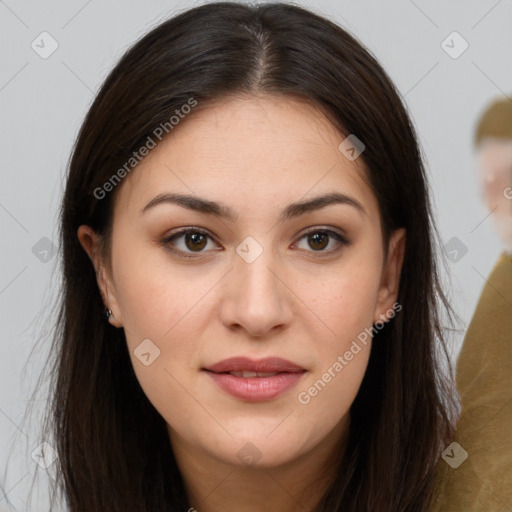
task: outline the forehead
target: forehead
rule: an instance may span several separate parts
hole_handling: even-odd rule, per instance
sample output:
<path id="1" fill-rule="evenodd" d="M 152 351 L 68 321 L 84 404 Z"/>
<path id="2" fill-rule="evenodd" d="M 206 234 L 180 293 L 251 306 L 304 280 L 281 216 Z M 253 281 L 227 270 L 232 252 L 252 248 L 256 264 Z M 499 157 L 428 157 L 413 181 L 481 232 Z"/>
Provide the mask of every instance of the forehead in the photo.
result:
<path id="1" fill-rule="evenodd" d="M 366 182 L 366 168 L 361 157 L 351 162 L 337 147 L 346 138 L 324 115 L 318 107 L 299 98 L 278 96 L 236 96 L 197 107 L 193 113 L 185 117 L 150 153 L 123 182 L 116 201 L 116 211 L 139 210 L 156 195 L 165 192 L 179 192 L 195 194 L 228 204 L 238 211 L 247 211 L 248 215 L 299 200 L 301 197 L 336 191 L 346 193 L 357 199 L 374 215 L 378 209 L 376 198 Z"/>

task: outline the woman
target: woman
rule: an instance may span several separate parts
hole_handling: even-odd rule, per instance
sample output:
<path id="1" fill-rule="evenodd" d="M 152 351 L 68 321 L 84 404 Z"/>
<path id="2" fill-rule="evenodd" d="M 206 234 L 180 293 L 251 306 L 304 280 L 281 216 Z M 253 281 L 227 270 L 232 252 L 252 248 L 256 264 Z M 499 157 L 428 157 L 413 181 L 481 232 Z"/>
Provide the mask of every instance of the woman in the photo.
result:
<path id="1" fill-rule="evenodd" d="M 49 423 L 59 457 L 59 485 L 71 511 L 258 511 L 269 507 L 281 511 L 431 511 L 436 495 L 436 463 L 453 438 L 456 406 L 450 379 L 442 374 L 439 354 L 446 356 L 439 307 L 450 309 L 440 287 L 434 256 L 435 233 L 425 173 L 414 129 L 393 84 L 371 54 L 342 28 L 302 8 L 284 4 L 249 6 L 224 2 L 199 6 L 163 22 L 133 46 L 110 73 L 86 117 L 73 150 L 61 213 L 64 283 L 54 366 L 54 395 Z"/>

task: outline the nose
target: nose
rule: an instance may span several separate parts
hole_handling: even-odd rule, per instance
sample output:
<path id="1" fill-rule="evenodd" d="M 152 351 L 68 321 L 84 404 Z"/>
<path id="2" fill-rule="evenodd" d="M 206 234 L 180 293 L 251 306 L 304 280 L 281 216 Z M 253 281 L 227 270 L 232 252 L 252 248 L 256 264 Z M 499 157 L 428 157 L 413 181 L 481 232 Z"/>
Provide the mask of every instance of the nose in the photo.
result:
<path id="1" fill-rule="evenodd" d="M 271 257 L 271 251 L 265 251 L 254 261 L 249 263 L 236 255 L 233 270 L 228 274 L 229 282 L 225 284 L 220 314 L 222 323 L 230 330 L 245 330 L 248 336 L 259 339 L 268 337 L 284 329 L 290 324 L 293 312 L 290 302 L 294 295 L 290 290 L 283 271 L 278 268 L 276 260 Z"/>

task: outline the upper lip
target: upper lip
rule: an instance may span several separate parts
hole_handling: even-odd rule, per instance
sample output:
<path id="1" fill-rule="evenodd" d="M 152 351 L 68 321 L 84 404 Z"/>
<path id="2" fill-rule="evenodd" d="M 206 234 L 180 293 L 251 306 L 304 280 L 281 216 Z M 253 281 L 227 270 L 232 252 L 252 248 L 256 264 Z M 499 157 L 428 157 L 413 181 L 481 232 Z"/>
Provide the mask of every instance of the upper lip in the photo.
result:
<path id="1" fill-rule="evenodd" d="M 206 370 L 216 373 L 239 371 L 268 372 L 296 372 L 305 371 L 305 369 L 298 365 L 290 361 L 277 357 L 271 357 L 255 360 L 245 357 L 235 357 L 226 359 L 204 368 Z"/>

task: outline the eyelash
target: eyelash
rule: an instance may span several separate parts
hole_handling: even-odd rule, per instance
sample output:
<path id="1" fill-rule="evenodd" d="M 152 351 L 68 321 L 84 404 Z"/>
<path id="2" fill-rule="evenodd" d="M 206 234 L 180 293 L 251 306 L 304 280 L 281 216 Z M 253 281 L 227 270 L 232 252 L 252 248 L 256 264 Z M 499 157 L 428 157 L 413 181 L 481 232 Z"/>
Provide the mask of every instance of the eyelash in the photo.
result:
<path id="1" fill-rule="evenodd" d="M 189 227 L 176 232 L 162 240 L 161 243 L 167 250 L 185 259 L 192 259 L 200 257 L 202 251 L 194 253 L 187 253 L 183 251 L 170 247 L 171 242 L 187 234 L 200 234 L 208 237 L 214 241 L 213 237 L 206 231 L 200 228 L 193 227 Z M 323 233 L 335 239 L 341 246 L 336 249 L 332 249 L 328 251 L 307 251 L 313 253 L 321 253 L 318 255 L 313 256 L 315 257 L 322 257 L 326 254 L 330 254 L 342 248 L 341 247 L 350 245 L 350 243 L 344 236 L 337 232 L 327 228 L 320 228 L 316 227 L 310 229 L 303 233 L 299 239 L 299 241 L 311 234 L 318 233 Z"/>

